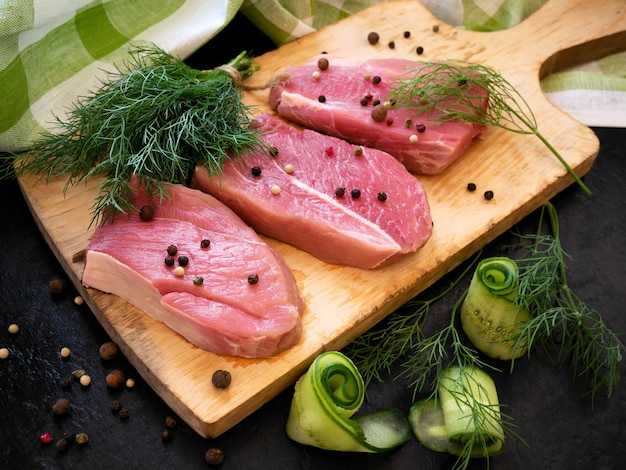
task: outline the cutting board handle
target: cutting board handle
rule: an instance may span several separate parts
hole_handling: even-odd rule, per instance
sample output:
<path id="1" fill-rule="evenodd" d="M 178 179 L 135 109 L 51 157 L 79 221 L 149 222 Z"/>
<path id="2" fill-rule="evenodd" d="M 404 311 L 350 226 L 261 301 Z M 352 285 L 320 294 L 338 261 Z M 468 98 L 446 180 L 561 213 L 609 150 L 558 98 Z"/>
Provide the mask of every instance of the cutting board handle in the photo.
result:
<path id="1" fill-rule="evenodd" d="M 511 55 L 511 60 L 519 64 L 535 64 L 538 68 L 541 77 L 568 67 L 580 64 L 626 50 L 626 2 L 622 0 L 599 0 L 592 2 L 588 0 L 549 0 L 541 8 L 517 25 L 501 32 L 494 39 L 494 43 L 502 42 L 500 48 L 506 48 Z"/>

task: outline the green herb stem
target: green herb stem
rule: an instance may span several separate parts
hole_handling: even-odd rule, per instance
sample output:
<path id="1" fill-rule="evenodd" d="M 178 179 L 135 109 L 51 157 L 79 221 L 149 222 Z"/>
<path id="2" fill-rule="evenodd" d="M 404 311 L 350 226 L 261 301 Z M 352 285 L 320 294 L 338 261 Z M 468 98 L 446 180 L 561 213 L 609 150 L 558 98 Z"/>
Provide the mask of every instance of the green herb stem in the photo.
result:
<path id="1" fill-rule="evenodd" d="M 458 61 L 451 62 L 424 62 L 407 73 L 408 78 L 401 77 L 390 93 L 391 100 L 400 106 L 414 109 L 420 114 L 438 111 L 437 119 L 441 121 L 461 120 L 477 125 L 498 127 L 515 133 L 535 135 L 559 161 L 585 193 L 590 194 L 590 190 L 560 154 L 539 131 L 536 119 L 529 105 L 523 97 L 500 73 L 487 66 Z M 488 98 L 488 107 L 483 108 L 484 98 Z"/>

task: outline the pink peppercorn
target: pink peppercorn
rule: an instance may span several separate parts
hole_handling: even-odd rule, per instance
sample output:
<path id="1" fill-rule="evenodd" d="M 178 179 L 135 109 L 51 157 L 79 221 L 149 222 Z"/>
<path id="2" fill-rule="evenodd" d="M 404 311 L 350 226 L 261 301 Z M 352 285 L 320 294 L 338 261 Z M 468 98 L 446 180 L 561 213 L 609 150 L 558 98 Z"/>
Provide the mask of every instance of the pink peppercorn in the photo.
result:
<path id="1" fill-rule="evenodd" d="M 40 442 L 43 444 L 50 444 L 54 441 L 53 435 L 47 432 L 43 432 L 40 436 Z"/>

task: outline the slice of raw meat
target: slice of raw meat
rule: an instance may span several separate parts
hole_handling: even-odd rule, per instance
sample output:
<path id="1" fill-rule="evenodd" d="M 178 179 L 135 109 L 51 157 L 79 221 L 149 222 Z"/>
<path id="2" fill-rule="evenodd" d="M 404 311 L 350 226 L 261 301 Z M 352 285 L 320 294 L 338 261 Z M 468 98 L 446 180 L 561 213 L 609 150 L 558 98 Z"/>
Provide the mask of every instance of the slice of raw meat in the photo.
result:
<path id="1" fill-rule="evenodd" d="M 304 305 L 293 276 L 283 259 L 227 207 L 208 194 L 178 185 L 173 185 L 168 188 L 170 198 L 155 206 L 155 218 L 143 222 L 136 213 L 128 218 L 120 215 L 112 223 L 97 227 L 87 249 L 85 267 L 82 281 L 85 286 L 115 294 L 169 327 L 200 348 L 224 355 L 247 357 L 269 357 L 296 344 L 301 336 L 301 315 Z M 138 192 L 136 208 L 150 203 L 143 190 Z M 178 248 L 170 266 L 165 262 L 170 244 Z M 183 268 L 185 274 L 177 275 L 176 268 Z"/>
<path id="2" fill-rule="evenodd" d="M 270 107 L 283 117 L 309 128 L 353 142 L 383 150 L 393 155 L 410 171 L 417 174 L 433 175 L 440 173 L 460 157 L 470 145 L 473 139 L 483 131 L 484 127 L 457 120 L 445 122 L 437 122 L 438 111 L 418 116 L 405 108 L 391 107 L 381 121 L 372 118 L 372 109 L 377 102 L 383 103 L 389 100 L 390 89 L 399 78 L 413 75 L 418 62 L 400 59 L 377 59 L 359 63 L 350 59 L 322 55 L 302 65 L 287 68 L 284 74 L 287 78 L 271 88 L 269 100 Z M 486 92 L 473 89 L 467 91 L 485 97 L 477 105 L 487 107 Z M 328 60 L 328 67 L 322 71 L 318 65 L 319 58 Z"/>
<path id="3" fill-rule="evenodd" d="M 232 161 L 226 165 L 221 175 L 210 177 L 205 169 L 197 168 L 192 185 L 213 195 L 227 205 L 258 232 L 297 247 L 326 262 L 368 269 L 384 266 L 416 251 L 426 243 L 432 233 L 432 223 L 428 201 L 421 183 L 390 155 L 378 150 L 353 145 L 344 140 L 309 130 L 300 130 L 269 114 L 262 114 L 255 119 L 266 142 L 273 151 L 267 153 L 259 152 L 246 155 L 245 163 Z"/>

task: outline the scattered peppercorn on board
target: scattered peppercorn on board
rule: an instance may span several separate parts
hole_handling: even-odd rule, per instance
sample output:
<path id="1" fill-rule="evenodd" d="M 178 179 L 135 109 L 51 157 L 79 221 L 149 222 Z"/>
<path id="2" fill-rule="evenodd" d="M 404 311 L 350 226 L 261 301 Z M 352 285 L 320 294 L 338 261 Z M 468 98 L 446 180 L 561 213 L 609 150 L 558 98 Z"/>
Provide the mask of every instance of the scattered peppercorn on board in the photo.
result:
<path id="1" fill-rule="evenodd" d="M 24 178 L 19 181 L 27 202 L 47 242 L 104 328 L 137 370 L 174 411 L 202 436 L 213 437 L 221 434 L 295 382 L 320 352 L 342 348 L 352 339 L 368 329 L 573 182 L 559 162 L 537 138 L 490 128 L 481 140 L 476 140 L 464 156 L 439 176 L 420 178 L 427 190 L 435 226 L 432 238 L 418 253 L 391 266 L 373 271 L 325 264 L 288 245 L 265 239 L 286 259 L 308 304 L 303 316 L 304 332 L 300 344 L 270 359 L 258 360 L 224 357 L 201 350 L 116 296 L 81 287 L 83 260 L 77 255 L 84 251 L 92 233 L 89 210 L 97 194 L 97 181 L 64 190 L 65 180 L 34 184 L 35 179 Z M 380 4 L 257 58 L 260 69 L 249 82 L 253 85 L 265 83 L 287 66 L 298 64 L 323 51 L 336 55 L 365 59 L 398 57 L 431 60 L 459 59 L 488 65 L 499 71 L 526 98 L 537 118 L 540 131 L 581 176 L 591 168 L 600 147 L 593 132 L 554 107 L 541 93 L 539 77 L 568 66 L 626 49 L 626 4 L 621 0 L 552 0 L 520 25 L 501 32 L 479 33 L 449 27 L 436 19 L 417 1 L 392 1 Z M 212 373 L 219 368 L 232 372 L 232 382 L 227 389 L 216 389 L 211 383 Z M 246 101 L 266 111 L 269 89 L 247 92 Z M 378 32 L 381 41 L 371 46 L 366 36 L 372 31 Z M 470 192 L 466 189 L 469 182 L 476 183 L 477 191 Z M 494 191 L 492 200 L 483 197 L 484 191 Z M 423 47 L 423 54 L 417 55 L 417 47 Z"/>

